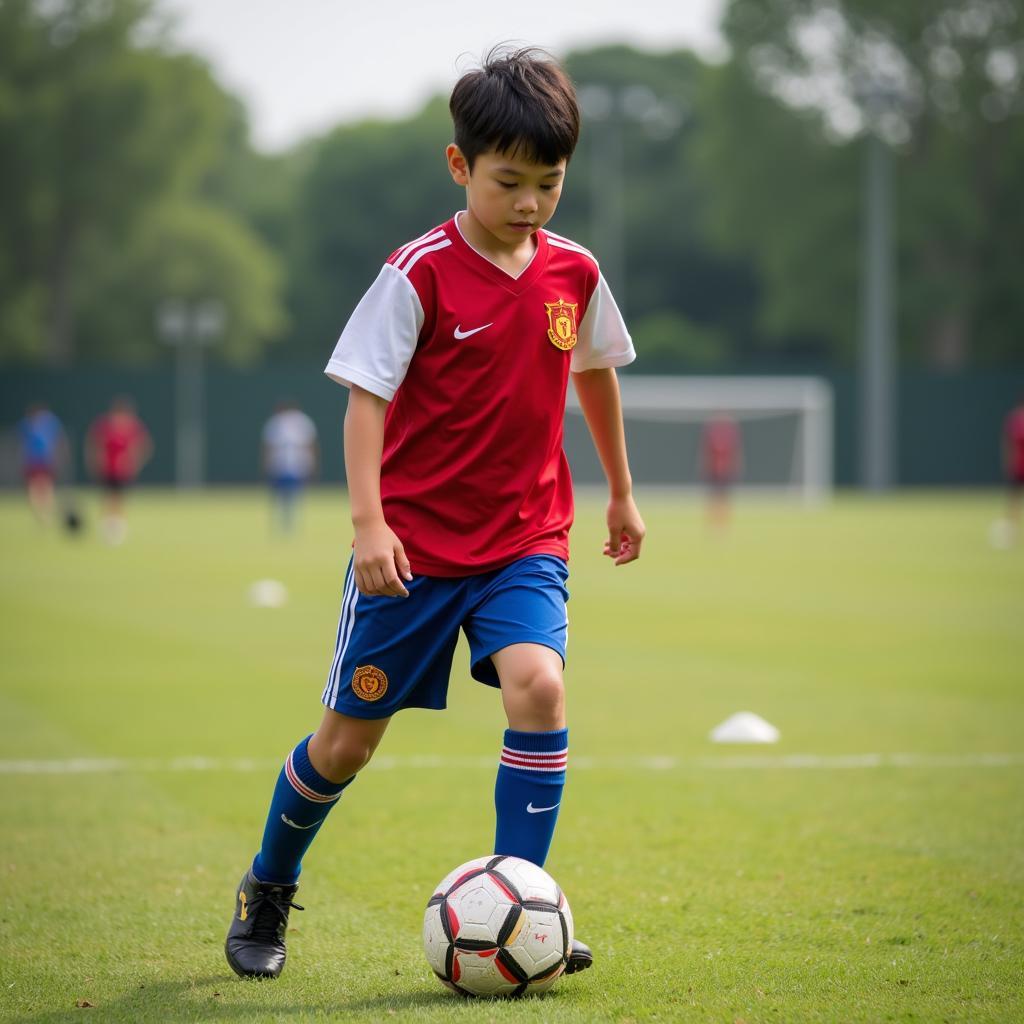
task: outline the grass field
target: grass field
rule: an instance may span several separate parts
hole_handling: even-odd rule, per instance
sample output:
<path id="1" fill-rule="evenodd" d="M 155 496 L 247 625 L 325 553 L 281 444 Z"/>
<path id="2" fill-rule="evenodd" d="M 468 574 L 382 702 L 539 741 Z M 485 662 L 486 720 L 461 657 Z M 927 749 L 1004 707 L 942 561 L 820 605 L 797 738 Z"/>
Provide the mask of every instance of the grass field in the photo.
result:
<path id="1" fill-rule="evenodd" d="M 1024 546 L 997 552 L 986 542 L 998 497 L 933 495 L 873 501 L 845 497 L 817 512 L 772 502 L 742 504 L 730 536 L 709 536 L 699 506 L 658 494 L 640 500 L 651 532 L 642 562 L 619 570 L 601 560 L 602 506 L 582 500 L 574 535 L 569 668 L 571 747 L 569 783 L 549 867 L 569 895 L 580 936 L 595 948 L 597 968 L 559 983 L 549 997 L 516 1003 L 462 1003 L 432 978 L 419 947 L 423 907 L 433 884 L 455 864 L 491 849 L 491 790 L 503 722 L 495 693 L 470 681 L 463 648 L 457 656 L 448 714 L 412 711 L 397 718 L 375 762 L 346 794 L 307 858 L 286 973 L 277 983 L 240 982 L 227 968 L 221 949 L 238 877 L 254 853 L 281 758 L 319 719 L 319 696 L 332 648 L 349 534 L 346 509 L 335 492 L 313 496 L 297 540 L 271 539 L 262 495 L 238 491 L 185 498 L 156 492 L 133 495 L 131 534 L 124 547 L 105 548 L 92 529 L 76 541 L 38 529 L 14 495 L 0 501 L 0 1021 L 556 1021 L 1019 1021 L 1024 1015 Z M 709 728 L 742 708 L 762 714 L 783 732 L 776 747 L 718 747 L 707 740 Z M 249 606 L 246 589 L 259 577 L 284 581 L 291 601 L 277 611 Z"/>

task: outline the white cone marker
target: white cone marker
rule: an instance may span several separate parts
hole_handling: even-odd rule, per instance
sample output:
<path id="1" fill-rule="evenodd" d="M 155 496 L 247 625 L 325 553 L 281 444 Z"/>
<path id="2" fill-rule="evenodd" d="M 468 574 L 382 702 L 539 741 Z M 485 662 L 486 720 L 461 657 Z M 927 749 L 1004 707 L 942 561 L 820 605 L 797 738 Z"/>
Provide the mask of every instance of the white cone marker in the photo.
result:
<path id="1" fill-rule="evenodd" d="M 710 741 L 720 743 L 776 743 L 780 737 L 779 729 L 759 716 L 749 711 L 741 711 L 731 716 L 714 728 L 709 735 Z"/>

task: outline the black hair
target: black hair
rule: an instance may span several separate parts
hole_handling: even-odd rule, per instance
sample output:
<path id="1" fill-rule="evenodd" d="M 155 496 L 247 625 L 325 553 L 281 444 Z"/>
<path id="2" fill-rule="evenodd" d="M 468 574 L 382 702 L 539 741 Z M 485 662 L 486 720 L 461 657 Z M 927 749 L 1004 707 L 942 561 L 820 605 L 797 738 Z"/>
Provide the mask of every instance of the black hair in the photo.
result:
<path id="1" fill-rule="evenodd" d="M 454 125 L 454 141 L 466 158 L 470 171 L 478 155 L 493 149 L 499 153 L 520 154 L 526 159 L 549 166 L 571 158 L 579 137 L 580 115 L 574 87 L 567 74 L 545 51 L 530 47 L 510 51 L 500 45 L 489 52 L 479 69 L 468 72 L 458 80 L 451 95 L 449 106 Z"/>

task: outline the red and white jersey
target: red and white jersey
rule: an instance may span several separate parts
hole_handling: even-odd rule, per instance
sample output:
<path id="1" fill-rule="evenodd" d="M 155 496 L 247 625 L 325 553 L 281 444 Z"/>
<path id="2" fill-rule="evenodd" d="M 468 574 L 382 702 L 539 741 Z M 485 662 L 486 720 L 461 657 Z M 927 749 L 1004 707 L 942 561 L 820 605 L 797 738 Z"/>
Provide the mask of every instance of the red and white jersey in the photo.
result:
<path id="1" fill-rule="evenodd" d="M 568 373 L 626 365 L 636 358 L 630 336 L 593 256 L 581 246 L 549 231 L 537 231 L 535 256 L 516 278 L 474 250 L 461 234 L 456 217 L 394 252 L 349 319 L 324 372 L 341 384 L 358 386 L 388 401 L 381 472 L 381 494 L 385 518 L 404 545 L 414 574 L 464 576 L 489 571 L 532 553 L 568 557 L 568 534 L 573 518 L 572 483 L 562 443 Z"/>

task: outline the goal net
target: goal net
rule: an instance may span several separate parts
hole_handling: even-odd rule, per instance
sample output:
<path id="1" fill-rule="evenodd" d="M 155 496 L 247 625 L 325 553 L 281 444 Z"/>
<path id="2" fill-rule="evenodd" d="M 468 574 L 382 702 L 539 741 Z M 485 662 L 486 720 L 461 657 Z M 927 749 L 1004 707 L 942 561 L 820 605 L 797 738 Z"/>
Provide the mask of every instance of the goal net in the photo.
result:
<path id="1" fill-rule="evenodd" d="M 731 424 L 728 430 L 735 439 L 736 459 L 735 483 L 738 488 L 785 493 L 814 502 L 830 495 L 833 479 L 833 402 L 830 384 L 820 378 L 766 377 L 651 377 L 623 375 L 620 382 L 631 469 L 635 484 L 699 488 L 706 482 L 710 424 Z M 577 484 L 601 483 L 604 478 L 574 392 L 570 386 L 567 406 L 565 445 Z"/>

